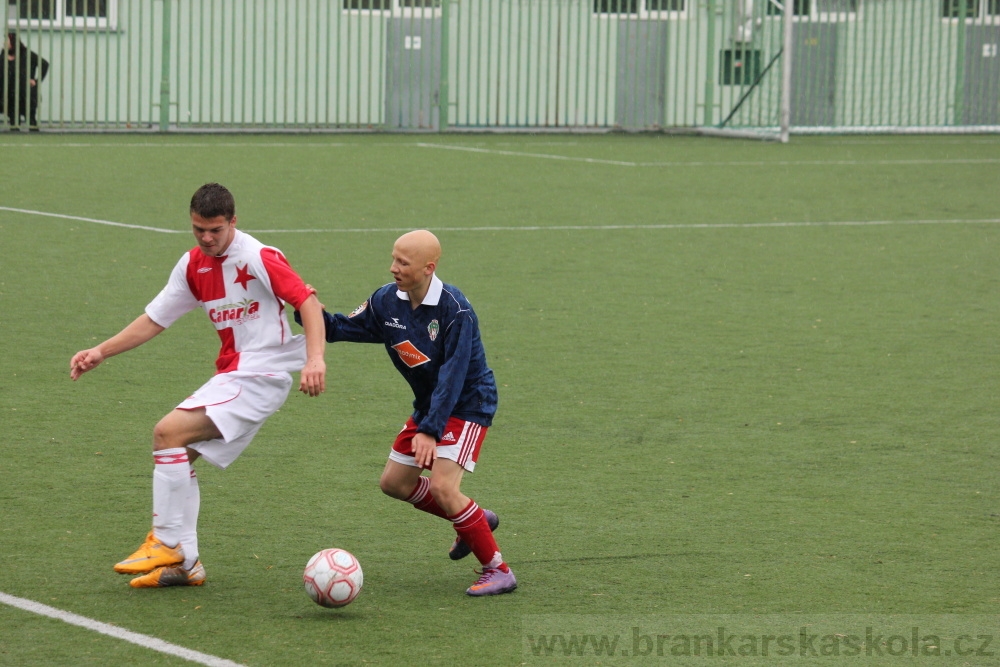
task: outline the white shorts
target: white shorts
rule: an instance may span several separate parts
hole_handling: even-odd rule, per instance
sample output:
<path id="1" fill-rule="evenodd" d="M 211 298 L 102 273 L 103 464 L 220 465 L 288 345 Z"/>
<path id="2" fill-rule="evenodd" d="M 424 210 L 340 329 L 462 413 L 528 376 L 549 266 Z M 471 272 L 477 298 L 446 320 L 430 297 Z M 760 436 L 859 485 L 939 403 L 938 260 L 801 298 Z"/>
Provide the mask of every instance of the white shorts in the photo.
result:
<path id="1" fill-rule="evenodd" d="M 214 376 L 192 395 L 178 405 L 176 409 L 187 410 L 205 408 L 207 415 L 222 434 L 223 438 L 193 443 L 189 447 L 195 450 L 212 465 L 224 469 L 237 459 L 251 441 L 264 422 L 284 404 L 292 386 L 292 376 L 286 372 L 263 373 L 255 372 L 235 371 Z"/>

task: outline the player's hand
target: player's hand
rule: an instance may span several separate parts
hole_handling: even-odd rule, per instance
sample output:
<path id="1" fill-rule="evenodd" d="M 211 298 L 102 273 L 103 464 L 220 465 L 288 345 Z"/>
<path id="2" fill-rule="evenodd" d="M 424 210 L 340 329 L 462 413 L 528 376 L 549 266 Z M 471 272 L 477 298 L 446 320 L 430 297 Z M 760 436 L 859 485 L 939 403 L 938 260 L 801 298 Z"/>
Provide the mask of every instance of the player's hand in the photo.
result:
<path id="1" fill-rule="evenodd" d="M 315 288 L 310 284 L 306 283 L 306 288 L 316 296 L 318 302 L 318 294 Z M 324 306 L 321 302 L 320 305 L 321 309 L 325 310 L 325 304 Z"/>
<path id="2" fill-rule="evenodd" d="M 300 374 L 300 391 L 312 397 L 318 396 L 325 391 L 325 381 L 326 365 L 324 359 L 309 359 Z"/>
<path id="3" fill-rule="evenodd" d="M 412 438 L 412 443 L 416 465 L 422 468 L 431 468 L 437 457 L 437 444 L 433 436 L 418 431 Z"/>
<path id="4" fill-rule="evenodd" d="M 70 371 L 71 379 L 75 381 L 84 373 L 98 366 L 105 358 L 97 348 L 92 348 L 87 350 L 81 351 L 73 356 L 70 363 Z"/>

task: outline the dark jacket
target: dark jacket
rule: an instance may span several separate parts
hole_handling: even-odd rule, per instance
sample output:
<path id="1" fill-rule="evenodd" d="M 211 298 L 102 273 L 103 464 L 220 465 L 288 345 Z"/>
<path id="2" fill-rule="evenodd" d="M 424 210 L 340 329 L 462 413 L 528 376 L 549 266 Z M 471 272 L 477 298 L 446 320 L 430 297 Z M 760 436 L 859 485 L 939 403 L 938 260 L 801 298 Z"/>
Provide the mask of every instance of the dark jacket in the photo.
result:
<path id="1" fill-rule="evenodd" d="M 9 53 L 5 53 L 3 59 L 5 67 L 0 68 L 0 89 L 5 89 L 8 103 L 13 104 L 15 100 L 21 99 L 20 106 L 23 107 L 29 95 L 29 82 L 31 78 L 40 83 L 47 74 L 49 67 L 49 62 L 30 50 L 19 41 L 14 45 L 13 52 L 16 57 L 12 60 L 8 59 Z"/>

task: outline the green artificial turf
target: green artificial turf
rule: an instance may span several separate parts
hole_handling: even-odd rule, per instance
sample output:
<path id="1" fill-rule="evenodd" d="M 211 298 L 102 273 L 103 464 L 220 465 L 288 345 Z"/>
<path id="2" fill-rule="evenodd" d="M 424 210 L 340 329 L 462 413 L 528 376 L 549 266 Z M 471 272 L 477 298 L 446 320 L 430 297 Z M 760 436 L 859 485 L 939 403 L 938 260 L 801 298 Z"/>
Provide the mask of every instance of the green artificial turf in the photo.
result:
<path id="1" fill-rule="evenodd" d="M 1000 664 L 999 456 L 1000 136 L 794 138 L 790 144 L 649 136 L 33 136 L 3 138 L 0 171 L 0 332 L 0 591 L 245 665 L 438 664 L 784 664 L 762 656 L 718 656 L 657 654 L 655 637 L 680 624 L 695 633 L 798 634 L 800 622 L 829 628 L 920 627 L 949 641 L 963 632 L 995 632 L 994 656 L 803 655 L 797 664 Z M 150 526 L 151 427 L 211 374 L 218 340 L 202 312 L 191 313 L 150 343 L 70 382 L 69 357 L 121 330 L 158 293 L 178 257 L 193 245 L 186 208 L 192 192 L 205 181 L 221 181 L 235 192 L 239 227 L 280 248 L 329 309 L 349 312 L 388 279 L 391 243 L 403 231 L 424 226 L 438 233 L 444 248 L 438 275 L 463 289 L 478 312 L 489 361 L 499 382 L 500 410 L 464 492 L 502 516 L 497 539 L 520 584 L 515 593 L 490 599 L 467 598 L 475 562 L 448 560 L 452 528 L 380 493 L 377 479 L 412 398 L 380 346 L 328 346 L 328 391 L 316 400 L 294 393 L 229 471 L 198 463 L 202 497 L 201 556 L 209 577 L 205 587 L 133 591 L 110 567 L 137 547 Z M 0 664 L 188 665 L 185 660 L 0 604 Z M 363 564 L 366 586 L 354 604 L 336 611 L 315 606 L 302 589 L 301 570 L 311 554 L 332 545 L 350 550 Z M 617 635 L 613 655 L 565 647 L 552 638 Z"/>

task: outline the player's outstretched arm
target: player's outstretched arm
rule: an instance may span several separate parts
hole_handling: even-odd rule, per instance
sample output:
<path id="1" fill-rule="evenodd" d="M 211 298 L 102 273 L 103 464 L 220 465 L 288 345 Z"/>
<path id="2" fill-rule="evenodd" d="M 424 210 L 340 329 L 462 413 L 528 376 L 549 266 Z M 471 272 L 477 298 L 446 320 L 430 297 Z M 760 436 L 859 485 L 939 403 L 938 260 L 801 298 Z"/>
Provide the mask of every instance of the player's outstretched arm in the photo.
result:
<path id="1" fill-rule="evenodd" d="M 311 295 L 308 299 L 301 304 L 298 311 L 301 315 L 302 326 L 306 337 L 307 361 L 300 374 L 300 391 L 312 397 L 318 396 L 325 391 L 325 380 L 326 366 L 324 357 L 326 341 L 325 334 L 325 325 L 322 306 L 315 295 Z"/>
<path id="2" fill-rule="evenodd" d="M 70 371 L 71 379 L 75 381 L 84 373 L 97 367 L 103 360 L 134 348 L 146 342 L 162 332 L 164 328 L 156 323 L 144 313 L 117 334 L 95 347 L 76 353 L 72 358 L 70 364 Z"/>

